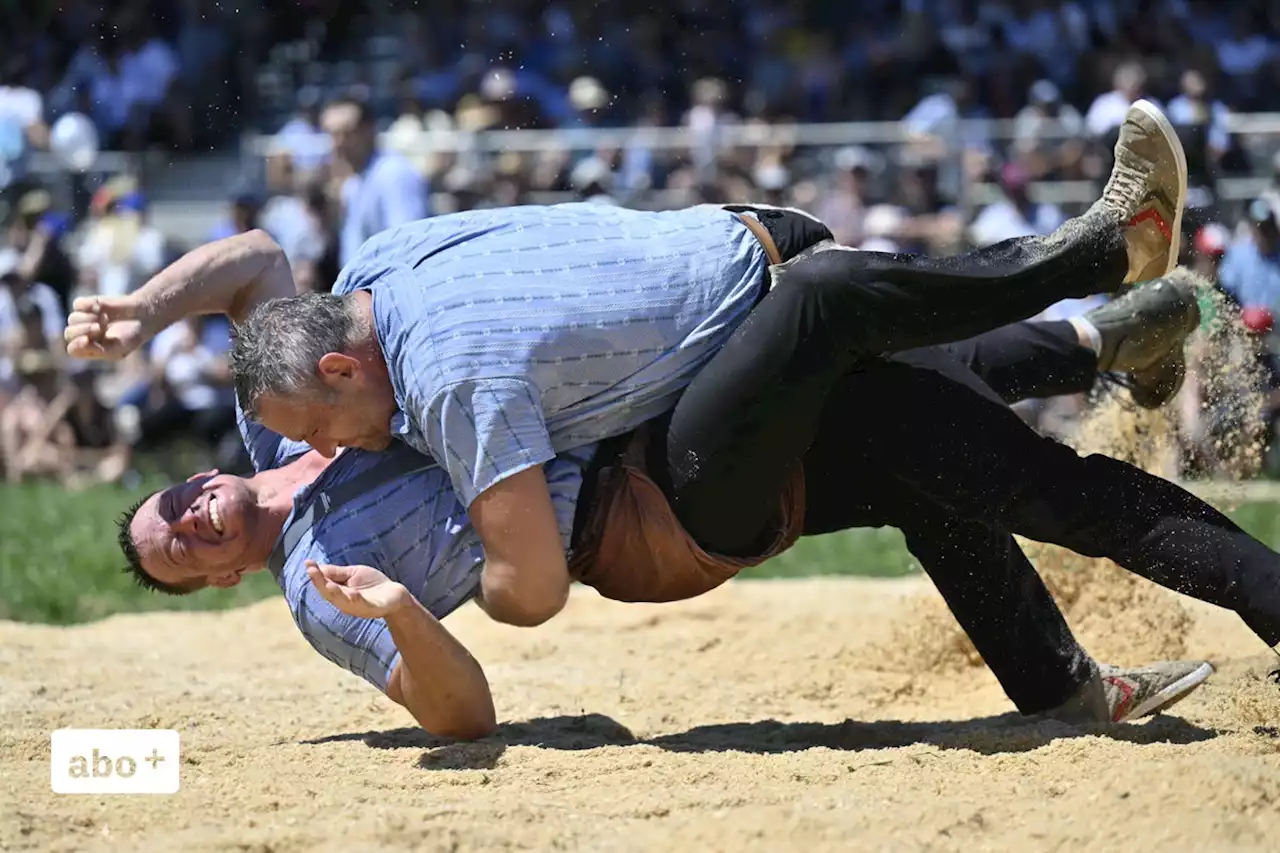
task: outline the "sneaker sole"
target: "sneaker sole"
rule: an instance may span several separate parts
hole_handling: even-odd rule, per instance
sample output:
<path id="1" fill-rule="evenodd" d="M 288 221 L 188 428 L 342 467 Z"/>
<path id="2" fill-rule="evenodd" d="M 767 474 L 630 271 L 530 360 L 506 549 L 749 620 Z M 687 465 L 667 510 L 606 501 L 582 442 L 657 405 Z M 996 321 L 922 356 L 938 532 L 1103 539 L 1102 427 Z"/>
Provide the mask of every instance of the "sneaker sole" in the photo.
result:
<path id="1" fill-rule="evenodd" d="M 1175 130 L 1164 113 L 1148 100 L 1138 100 L 1130 108 L 1140 111 L 1154 122 L 1168 141 L 1175 157 L 1175 165 L 1178 183 L 1178 190 L 1174 221 L 1170 226 L 1170 236 L 1169 255 L 1165 270 L 1155 277 L 1168 274 L 1177 264 L 1180 253 L 1182 219 L 1185 207 L 1188 179 L 1188 169 L 1184 150 Z"/>
<path id="2" fill-rule="evenodd" d="M 1183 699 L 1205 682 L 1216 671 L 1212 664 L 1204 662 L 1194 670 L 1132 708 L 1115 722 L 1125 722 L 1158 713 L 1167 709 Z"/>

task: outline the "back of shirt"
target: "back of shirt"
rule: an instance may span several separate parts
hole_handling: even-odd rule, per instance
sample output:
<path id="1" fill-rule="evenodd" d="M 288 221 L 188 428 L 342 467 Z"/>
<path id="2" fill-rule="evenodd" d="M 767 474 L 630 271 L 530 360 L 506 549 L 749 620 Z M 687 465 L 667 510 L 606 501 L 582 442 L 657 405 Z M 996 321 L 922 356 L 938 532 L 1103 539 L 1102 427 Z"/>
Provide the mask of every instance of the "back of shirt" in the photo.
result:
<path id="1" fill-rule="evenodd" d="M 518 207 L 438 217 L 385 232 L 368 241 L 333 289 L 338 294 L 366 288 L 373 293 L 375 322 L 401 411 L 392 423 L 396 435 L 446 466 L 465 506 L 492 484 L 565 450 L 621 434 L 670 409 L 689 382 L 743 321 L 762 293 L 768 261 L 758 241 L 735 215 L 713 205 L 656 213 L 588 204 Z"/>

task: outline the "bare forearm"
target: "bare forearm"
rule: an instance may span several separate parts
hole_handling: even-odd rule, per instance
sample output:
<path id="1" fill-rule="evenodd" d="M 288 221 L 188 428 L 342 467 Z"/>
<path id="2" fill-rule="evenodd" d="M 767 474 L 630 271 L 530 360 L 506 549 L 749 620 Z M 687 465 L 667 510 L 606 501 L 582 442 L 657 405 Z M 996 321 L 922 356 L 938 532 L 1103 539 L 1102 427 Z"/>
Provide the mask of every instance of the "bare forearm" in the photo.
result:
<path id="1" fill-rule="evenodd" d="M 388 694 L 406 707 L 424 729 L 434 734 L 465 739 L 479 738 L 489 734 L 496 726 L 495 712 L 489 687 L 481 667 L 470 654 L 419 602 L 406 592 L 402 604 L 385 618 L 401 658 L 397 671 L 398 685 Z"/>
<path id="2" fill-rule="evenodd" d="M 156 331 L 191 315 L 225 313 L 238 323 L 258 304 L 268 299 L 293 294 L 293 286 L 287 261 L 280 247 L 263 231 L 255 230 L 204 245 L 186 254 L 153 277 L 134 294 L 147 313 L 149 323 Z"/>

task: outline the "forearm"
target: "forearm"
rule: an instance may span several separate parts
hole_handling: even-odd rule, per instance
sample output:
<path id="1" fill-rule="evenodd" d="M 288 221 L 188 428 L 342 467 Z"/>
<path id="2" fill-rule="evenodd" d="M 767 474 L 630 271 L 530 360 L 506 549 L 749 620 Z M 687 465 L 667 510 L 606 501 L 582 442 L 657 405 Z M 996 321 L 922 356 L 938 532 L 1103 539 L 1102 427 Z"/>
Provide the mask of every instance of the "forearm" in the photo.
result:
<path id="1" fill-rule="evenodd" d="M 434 734 L 462 739 L 475 739 L 491 733 L 496 725 L 495 711 L 488 683 L 480 666 L 465 648 L 415 599 L 406 591 L 400 604 L 385 619 L 401 658 L 387 695 L 405 706 L 424 729 Z"/>
<path id="2" fill-rule="evenodd" d="M 280 247 L 263 231 L 255 230 L 204 245 L 186 254 L 161 271 L 135 292 L 134 296 L 145 312 L 148 326 L 157 331 L 192 315 L 225 313 L 238 323 L 258 304 L 268 299 L 293 294 L 293 286 L 287 261 Z"/>

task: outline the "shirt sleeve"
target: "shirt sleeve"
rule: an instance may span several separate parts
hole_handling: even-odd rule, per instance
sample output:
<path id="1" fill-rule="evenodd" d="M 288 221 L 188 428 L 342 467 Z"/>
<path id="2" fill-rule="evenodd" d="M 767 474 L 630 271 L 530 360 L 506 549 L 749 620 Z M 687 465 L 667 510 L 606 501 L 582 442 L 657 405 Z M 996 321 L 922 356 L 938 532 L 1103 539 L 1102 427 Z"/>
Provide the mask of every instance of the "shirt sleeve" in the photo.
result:
<path id="1" fill-rule="evenodd" d="M 503 480 L 528 468 L 548 462 L 555 456 L 544 420 L 539 393 L 530 383 L 518 378 L 470 379 L 448 387 L 434 397 L 419 419 L 430 452 L 447 471 L 464 508 L 469 508 L 477 496 Z"/>
<path id="2" fill-rule="evenodd" d="M 304 554 L 296 552 L 289 562 L 291 571 L 286 569 L 285 596 L 297 626 L 311 646 L 325 658 L 363 679 L 384 693 L 400 656 L 385 620 L 360 618 L 343 613 L 324 599 L 307 577 L 302 567 L 306 559 L 327 561 L 322 549 L 311 548 Z"/>

